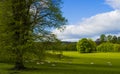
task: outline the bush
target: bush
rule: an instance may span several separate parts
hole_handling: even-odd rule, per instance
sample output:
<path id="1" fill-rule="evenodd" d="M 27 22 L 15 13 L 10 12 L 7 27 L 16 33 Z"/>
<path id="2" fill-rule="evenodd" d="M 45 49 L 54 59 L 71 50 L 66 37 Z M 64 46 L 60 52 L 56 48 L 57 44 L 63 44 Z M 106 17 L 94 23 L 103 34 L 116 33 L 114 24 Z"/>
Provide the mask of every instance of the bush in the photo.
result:
<path id="1" fill-rule="evenodd" d="M 112 51 L 116 52 L 120 52 L 120 44 L 114 44 L 114 50 Z"/>
<path id="2" fill-rule="evenodd" d="M 82 53 L 90 53 L 94 51 L 95 51 L 96 47 L 96 46 L 95 42 L 89 39 L 84 38 L 80 40 L 79 40 L 77 44 L 77 50 Z"/>
<path id="3" fill-rule="evenodd" d="M 97 47 L 97 51 L 100 52 L 113 52 L 114 46 L 114 44 L 112 43 L 106 42 L 108 43 L 103 43 L 98 46 Z"/>

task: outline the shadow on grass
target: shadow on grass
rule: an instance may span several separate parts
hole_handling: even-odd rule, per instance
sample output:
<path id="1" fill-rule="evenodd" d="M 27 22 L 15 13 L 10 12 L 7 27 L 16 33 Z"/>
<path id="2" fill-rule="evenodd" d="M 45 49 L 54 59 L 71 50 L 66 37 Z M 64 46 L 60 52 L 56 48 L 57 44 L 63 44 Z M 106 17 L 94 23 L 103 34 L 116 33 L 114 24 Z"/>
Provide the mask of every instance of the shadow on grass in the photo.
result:
<path id="1" fill-rule="evenodd" d="M 116 71 L 112 70 L 113 69 L 117 69 L 119 70 L 120 68 L 120 67 L 114 66 L 101 65 L 97 64 L 91 65 L 93 64 L 75 64 L 61 63 L 55 63 L 56 66 L 51 66 L 51 64 L 48 64 L 46 63 L 42 65 L 38 65 L 33 63 L 30 63 L 26 65 L 28 67 L 23 70 L 13 70 L 9 68 L 10 69 L 6 68 L 3 68 L 10 73 L 7 74 L 24 74 L 24 72 L 26 72 L 25 74 L 120 74 L 120 71 Z"/>

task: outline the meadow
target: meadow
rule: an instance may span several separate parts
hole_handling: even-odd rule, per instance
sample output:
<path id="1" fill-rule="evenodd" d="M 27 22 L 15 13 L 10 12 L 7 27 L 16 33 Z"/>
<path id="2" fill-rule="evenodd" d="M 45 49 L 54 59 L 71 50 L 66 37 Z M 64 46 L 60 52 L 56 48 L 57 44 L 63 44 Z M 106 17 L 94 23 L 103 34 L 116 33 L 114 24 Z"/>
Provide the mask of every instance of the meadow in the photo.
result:
<path id="1" fill-rule="evenodd" d="M 56 58 L 58 57 L 54 55 L 48 55 L 50 56 L 46 58 L 45 62 L 29 62 L 25 63 L 25 66 L 29 67 L 28 68 L 24 70 L 18 71 L 12 70 L 10 69 L 14 66 L 12 64 L 0 63 L 0 74 L 120 74 L 120 53 L 80 53 L 76 52 L 64 51 L 63 53 L 63 57 L 60 59 Z"/>

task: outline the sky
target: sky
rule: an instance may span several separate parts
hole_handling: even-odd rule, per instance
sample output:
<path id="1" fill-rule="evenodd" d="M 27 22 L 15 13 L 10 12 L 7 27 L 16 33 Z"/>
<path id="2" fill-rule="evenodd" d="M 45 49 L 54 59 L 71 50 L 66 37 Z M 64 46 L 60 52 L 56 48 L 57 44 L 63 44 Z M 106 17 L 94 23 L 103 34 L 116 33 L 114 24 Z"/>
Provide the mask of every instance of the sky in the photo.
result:
<path id="1" fill-rule="evenodd" d="M 95 40 L 102 34 L 110 35 L 108 34 L 120 36 L 120 0 L 63 0 L 63 4 L 62 6 L 63 8 L 61 9 L 63 13 L 63 16 L 67 18 L 65 19 L 68 19 L 68 24 L 67 22 L 65 30 L 61 32 L 62 31 L 56 30 L 58 29 L 53 30 L 53 33 L 57 35 L 57 38 L 63 41 L 68 41 L 75 42 L 81 39 L 82 38 L 90 38 L 94 40 Z"/>

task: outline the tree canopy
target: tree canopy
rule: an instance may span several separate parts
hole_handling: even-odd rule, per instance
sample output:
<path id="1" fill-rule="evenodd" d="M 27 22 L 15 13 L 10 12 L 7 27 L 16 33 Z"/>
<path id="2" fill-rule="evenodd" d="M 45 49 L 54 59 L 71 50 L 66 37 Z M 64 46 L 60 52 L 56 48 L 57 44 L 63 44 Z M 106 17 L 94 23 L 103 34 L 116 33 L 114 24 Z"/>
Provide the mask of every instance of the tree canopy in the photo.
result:
<path id="1" fill-rule="evenodd" d="M 95 42 L 90 39 L 84 38 L 82 38 L 82 39 L 78 41 L 77 46 L 77 50 L 82 53 L 90 53 L 94 51 L 95 51 L 96 47 L 96 46 Z"/>
<path id="2" fill-rule="evenodd" d="M 55 28 L 61 28 L 61 26 L 65 25 L 67 21 L 62 15 L 61 8 L 61 0 L 1 0 L 0 3 L 0 34 L 1 32 L 0 39 L 1 39 L 0 41 L 6 46 L 2 46 L 6 48 L 7 48 L 14 54 L 16 59 L 15 60 L 15 68 L 18 69 L 23 69 L 24 67 L 23 58 L 24 60 L 23 56 L 29 49 L 33 49 L 31 47 L 33 42 L 36 41 L 44 41 L 49 40 L 50 42 L 52 38 L 53 39 L 54 36 L 53 35 L 50 31 Z"/>

